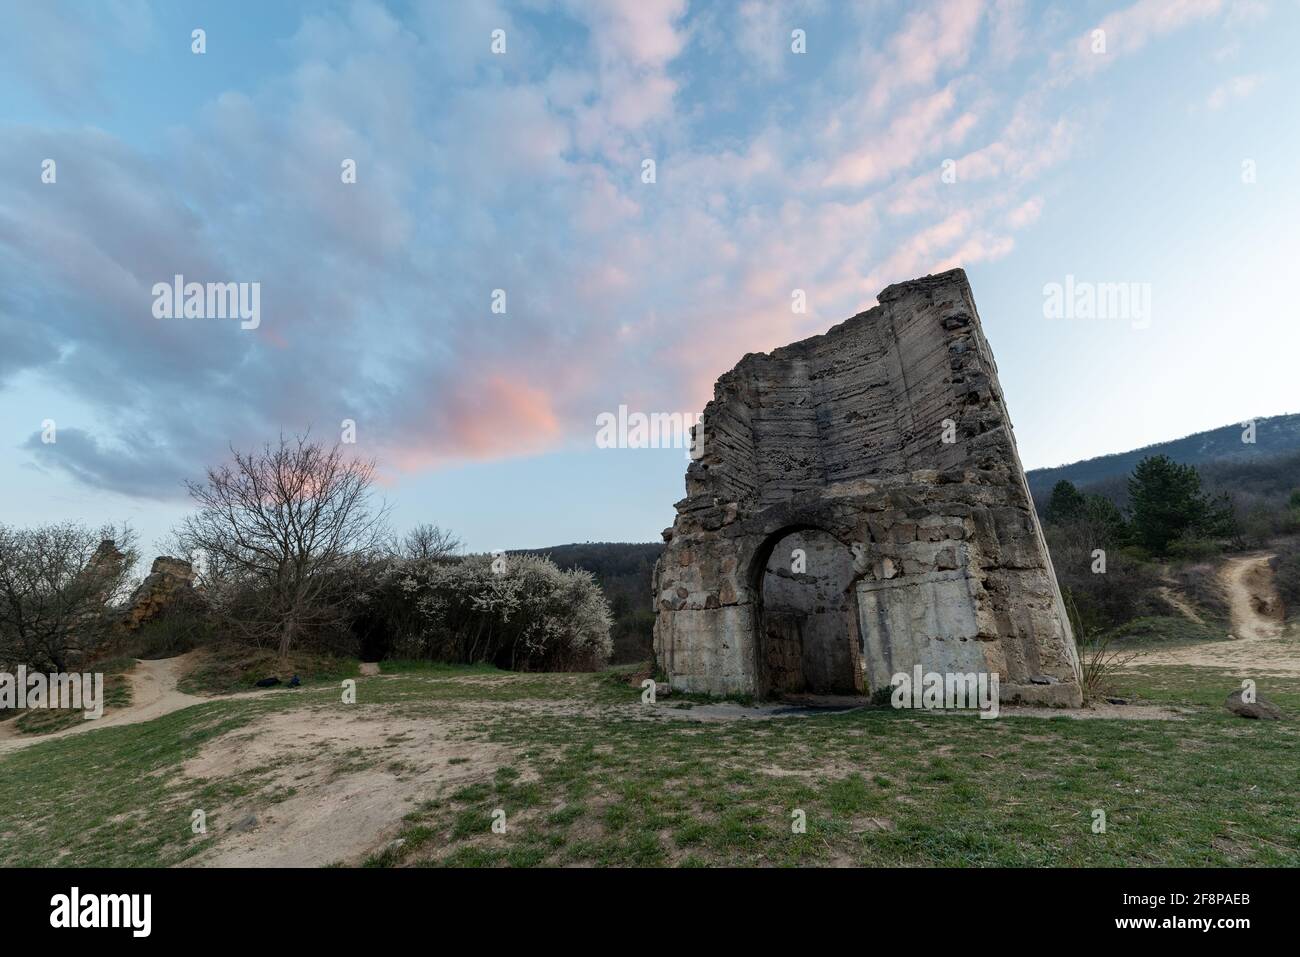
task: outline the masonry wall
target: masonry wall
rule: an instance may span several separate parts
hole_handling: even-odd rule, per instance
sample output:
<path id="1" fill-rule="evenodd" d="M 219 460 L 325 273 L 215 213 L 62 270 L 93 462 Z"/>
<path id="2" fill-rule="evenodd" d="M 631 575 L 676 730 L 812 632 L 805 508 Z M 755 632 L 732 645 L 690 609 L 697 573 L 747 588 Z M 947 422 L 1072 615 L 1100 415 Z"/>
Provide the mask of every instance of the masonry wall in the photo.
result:
<path id="1" fill-rule="evenodd" d="M 852 554 L 859 667 L 866 687 L 881 687 L 893 673 L 921 663 L 927 670 L 998 670 L 1005 699 L 1078 705 L 1078 658 L 1006 414 L 993 356 L 983 335 L 965 274 L 956 270 L 884 289 L 876 307 L 809 339 L 763 354 L 750 354 L 720 379 L 703 417 L 703 456 L 688 467 L 686 492 L 655 574 L 656 655 L 675 687 L 691 691 L 760 693 L 762 578 L 776 540 L 802 528 L 829 533 Z"/>

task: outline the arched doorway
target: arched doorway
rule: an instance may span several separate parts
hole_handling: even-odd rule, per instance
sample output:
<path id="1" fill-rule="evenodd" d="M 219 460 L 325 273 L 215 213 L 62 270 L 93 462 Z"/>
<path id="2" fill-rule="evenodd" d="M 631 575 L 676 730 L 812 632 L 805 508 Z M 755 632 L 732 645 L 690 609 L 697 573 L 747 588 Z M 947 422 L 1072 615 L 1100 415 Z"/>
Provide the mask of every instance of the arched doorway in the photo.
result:
<path id="1" fill-rule="evenodd" d="M 774 534 L 756 556 L 751 580 L 758 606 L 756 639 L 758 694 L 761 699 L 801 695 L 850 695 L 864 693 L 862 651 L 859 636 L 853 555 L 849 547 L 825 531 L 811 527 L 790 527 Z"/>

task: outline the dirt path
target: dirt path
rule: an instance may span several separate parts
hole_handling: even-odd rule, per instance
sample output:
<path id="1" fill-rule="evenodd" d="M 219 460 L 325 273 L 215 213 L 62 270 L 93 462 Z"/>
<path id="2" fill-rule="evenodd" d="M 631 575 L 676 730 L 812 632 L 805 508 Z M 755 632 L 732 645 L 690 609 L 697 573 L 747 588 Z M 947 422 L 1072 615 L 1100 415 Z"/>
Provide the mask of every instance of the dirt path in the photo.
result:
<path id="1" fill-rule="evenodd" d="M 1198 624 L 1204 624 L 1204 620 L 1201 616 L 1186 600 L 1177 590 L 1179 584 L 1172 578 L 1167 567 L 1162 570 L 1161 580 L 1163 584 L 1157 588 L 1157 592 L 1166 603 L 1185 618 Z"/>
<path id="2" fill-rule="evenodd" d="M 1284 631 L 1280 601 L 1274 584 L 1269 553 L 1252 553 L 1228 558 L 1220 572 L 1220 583 L 1229 600 L 1232 632 L 1222 641 L 1204 642 L 1185 647 L 1142 653 L 1132 666 L 1139 669 L 1145 665 L 1189 665 L 1226 668 L 1237 672 L 1287 675 L 1300 674 L 1300 644 L 1283 639 Z"/>
<path id="3" fill-rule="evenodd" d="M 1282 633 L 1281 605 L 1274 583 L 1269 554 L 1258 554 L 1230 559 L 1225 565 L 1221 580 L 1230 600 L 1233 635 L 1239 640 L 1266 640 L 1280 637 Z"/>
<path id="4" fill-rule="evenodd" d="M 51 740 L 102 728 L 147 722 L 184 708 L 211 700 L 177 691 L 177 681 L 187 672 L 193 652 L 172 658 L 156 660 L 137 660 L 136 667 L 126 675 L 131 687 L 133 701 L 126 707 L 107 710 L 103 717 L 93 720 L 84 720 L 69 728 L 43 735 L 22 735 L 13 726 L 17 719 L 0 723 L 0 753 L 6 753 Z"/>

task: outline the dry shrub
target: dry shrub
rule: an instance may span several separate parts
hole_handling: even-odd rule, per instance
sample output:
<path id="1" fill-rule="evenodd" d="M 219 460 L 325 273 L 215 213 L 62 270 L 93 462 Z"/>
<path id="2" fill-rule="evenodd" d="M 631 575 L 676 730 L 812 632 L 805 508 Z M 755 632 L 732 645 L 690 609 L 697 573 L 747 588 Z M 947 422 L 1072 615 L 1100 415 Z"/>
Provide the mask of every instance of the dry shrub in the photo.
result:
<path id="1" fill-rule="evenodd" d="M 1113 685 L 1118 672 L 1134 660 L 1138 654 L 1112 650 L 1113 632 L 1094 632 L 1080 619 L 1078 610 L 1072 598 L 1067 593 L 1066 598 L 1067 609 L 1071 618 L 1081 667 L 1081 687 L 1084 705 L 1089 704 L 1103 698 L 1113 691 Z"/>

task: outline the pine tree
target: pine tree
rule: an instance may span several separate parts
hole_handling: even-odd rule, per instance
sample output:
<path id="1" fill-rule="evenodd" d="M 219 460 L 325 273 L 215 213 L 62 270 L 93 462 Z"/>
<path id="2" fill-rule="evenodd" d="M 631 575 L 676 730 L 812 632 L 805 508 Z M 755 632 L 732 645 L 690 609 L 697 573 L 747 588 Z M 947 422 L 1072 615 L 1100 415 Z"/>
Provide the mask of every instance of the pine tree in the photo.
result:
<path id="1" fill-rule="evenodd" d="M 1133 533 L 1137 543 L 1157 554 L 1165 554 L 1171 542 L 1186 535 L 1215 536 L 1229 533 L 1232 525 L 1231 512 L 1226 500 L 1211 501 L 1202 492 L 1199 473 L 1194 466 L 1178 464 L 1164 454 L 1146 458 L 1138 464 L 1129 480 L 1130 503 Z"/>
<path id="2" fill-rule="evenodd" d="M 1044 520 L 1052 524 L 1064 526 L 1073 523 L 1084 516 L 1087 505 L 1086 497 L 1069 480 L 1061 480 L 1054 486 L 1048 503 L 1044 512 Z"/>

